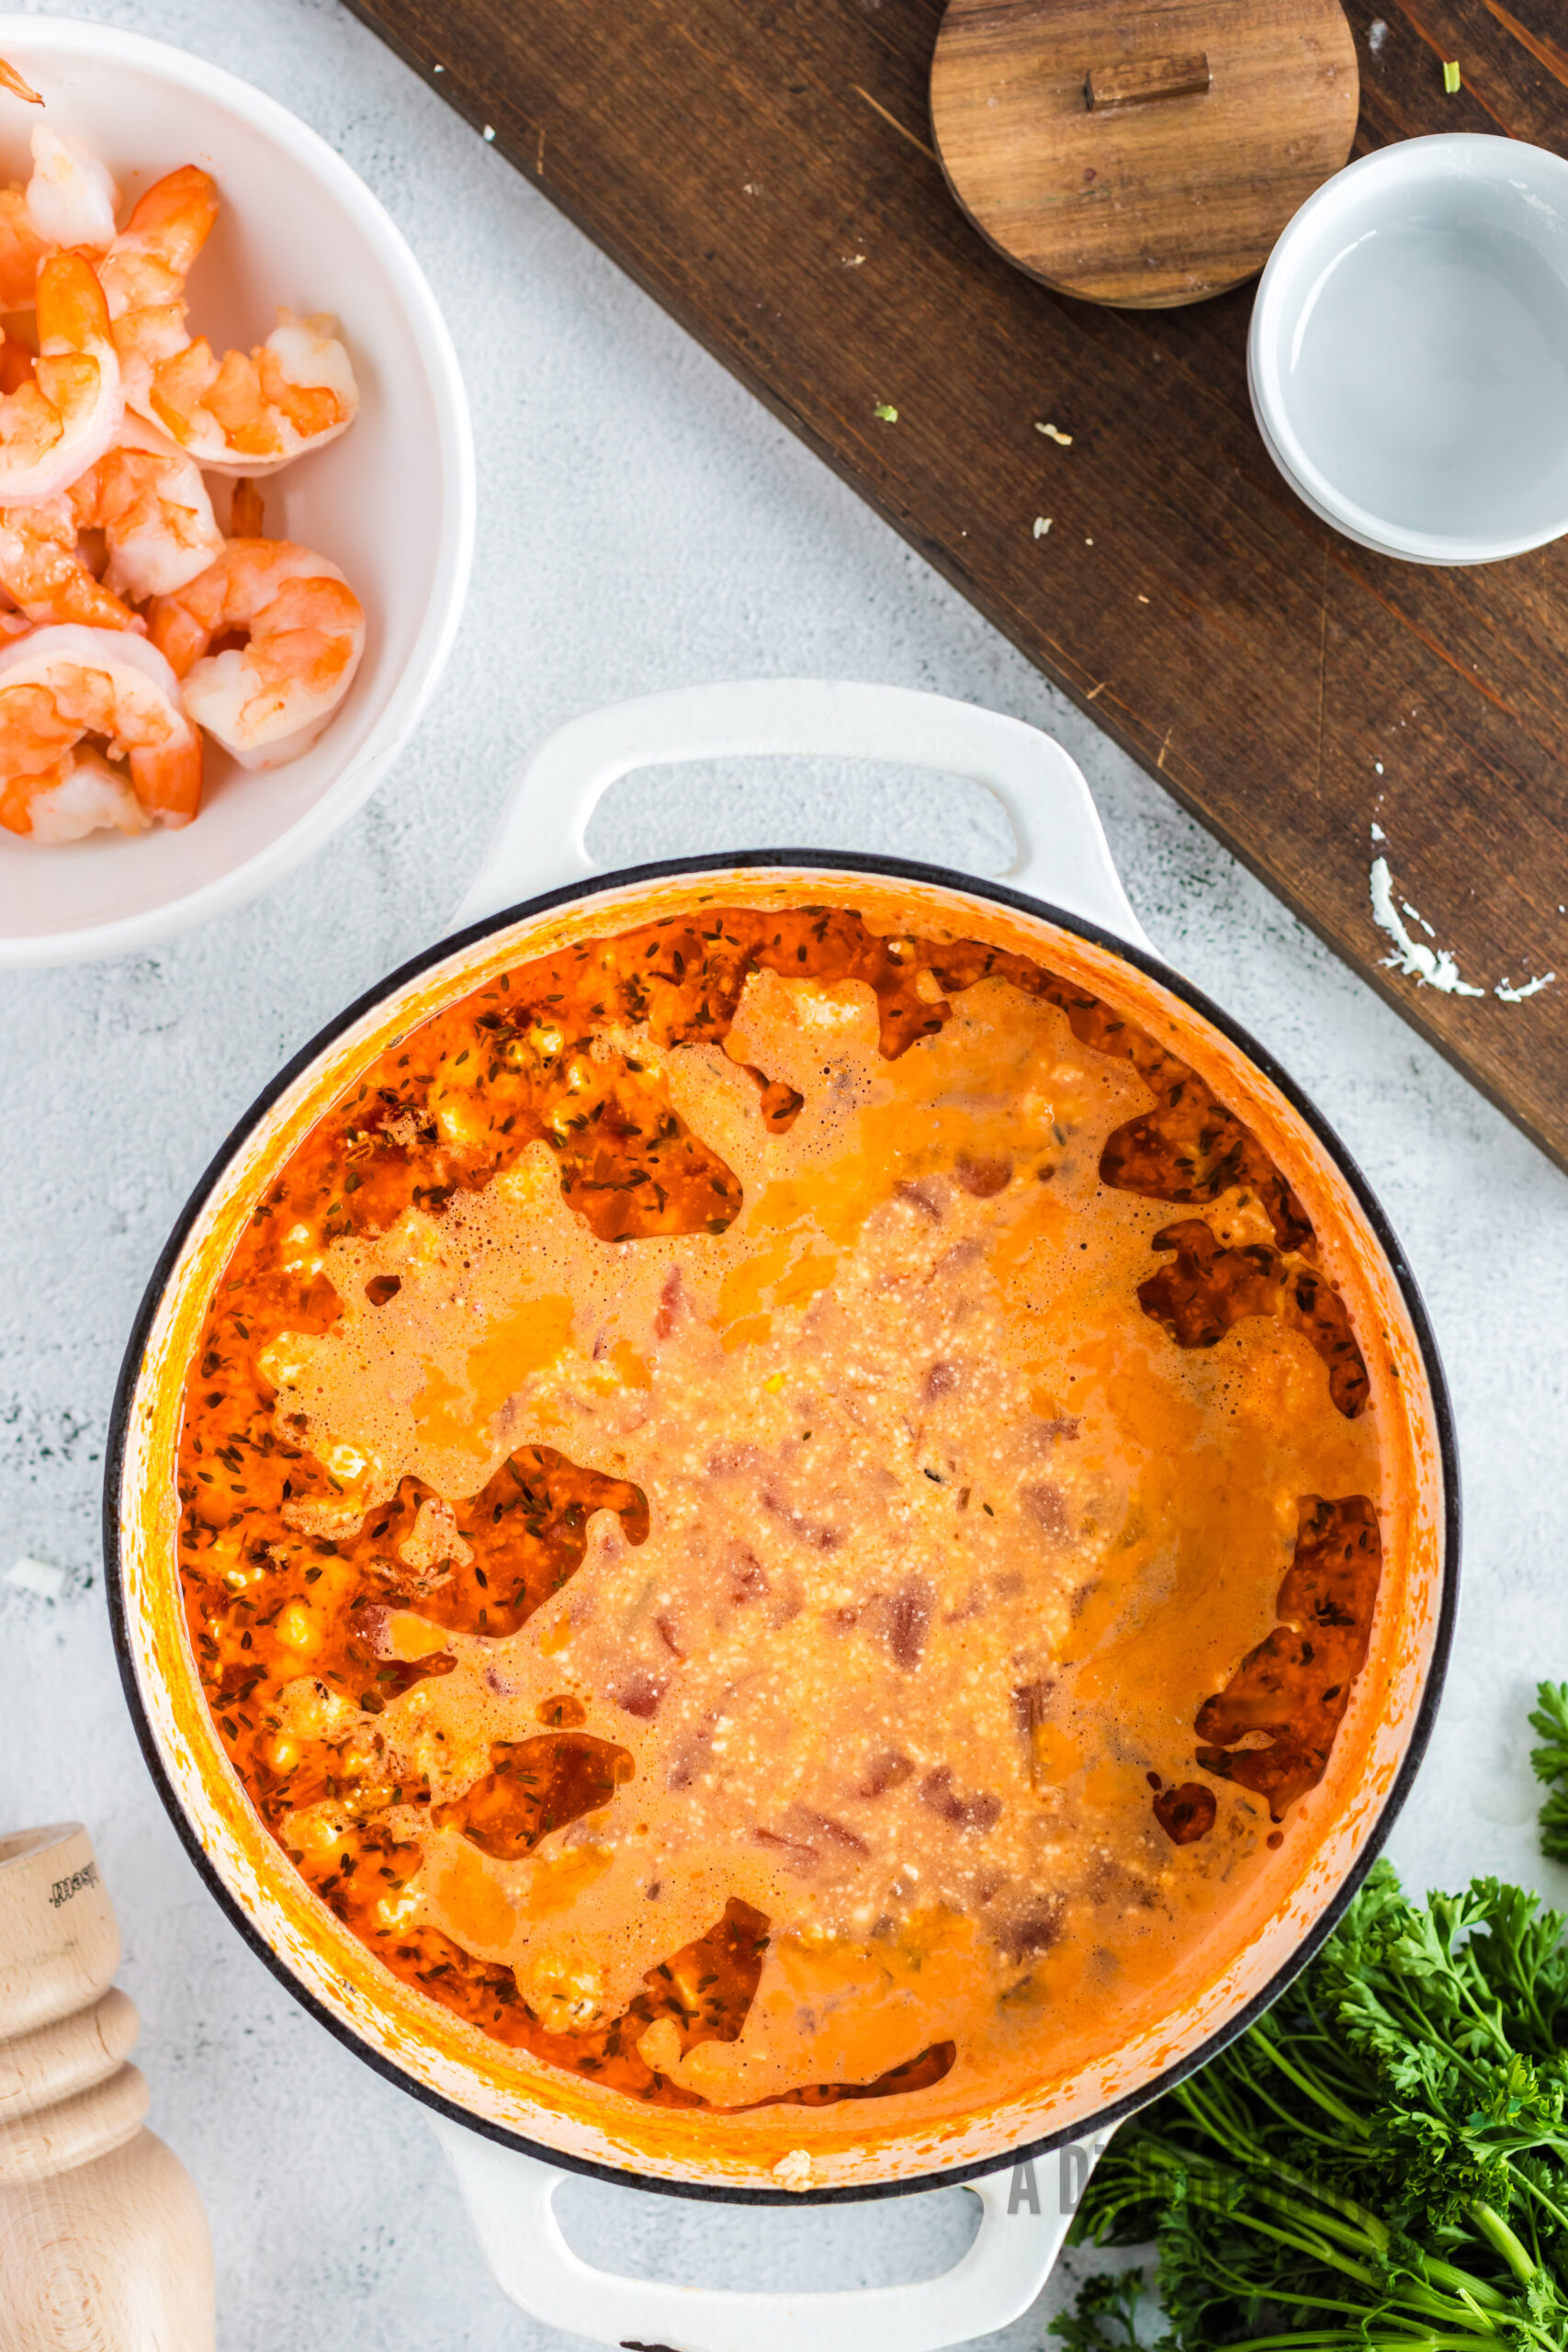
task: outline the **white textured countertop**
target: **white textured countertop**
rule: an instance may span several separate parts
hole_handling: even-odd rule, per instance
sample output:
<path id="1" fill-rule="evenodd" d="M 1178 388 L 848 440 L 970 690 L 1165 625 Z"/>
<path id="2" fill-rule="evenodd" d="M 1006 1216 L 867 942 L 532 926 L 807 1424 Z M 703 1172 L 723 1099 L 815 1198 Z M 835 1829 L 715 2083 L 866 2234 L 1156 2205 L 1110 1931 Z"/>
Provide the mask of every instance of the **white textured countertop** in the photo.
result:
<path id="1" fill-rule="evenodd" d="M 1493 1869 L 1568 1894 L 1568 1877 L 1535 1859 L 1524 1708 L 1538 1674 L 1568 1674 L 1568 1182 L 1041 679 L 815 460 L 332 0 L 125 0 L 87 13 L 186 45 L 257 82 L 329 136 L 385 201 L 430 274 L 455 334 L 475 413 L 481 498 L 475 582 L 455 659 L 426 722 L 377 799 L 309 866 L 235 916 L 156 953 L 101 967 L 1 978 L 0 1304 L 0 1831 L 77 1815 L 90 1826 L 126 1935 L 123 1983 L 141 2007 L 155 2126 L 180 2151 L 206 2196 L 217 2242 L 224 2351 L 492 2352 L 567 2343 L 523 2318 L 490 2283 L 422 2111 L 321 2030 L 241 1944 L 187 1862 L 148 1780 L 122 1704 L 104 1609 L 96 1521 L 104 1430 L 126 1329 L 169 1225 L 233 1116 L 323 1020 L 441 930 L 476 862 L 509 769 L 546 727 L 592 705 L 672 683 L 768 673 L 878 678 L 989 703 L 1057 732 L 1089 775 L 1131 895 L 1157 947 L 1251 1028 L 1314 1096 L 1380 1192 L 1425 1289 L 1454 1389 L 1467 1500 L 1466 1587 L 1453 1669 L 1435 1742 L 1392 1849 L 1417 1887 Z M 866 2283 L 941 2268 L 964 2245 L 973 2202 L 958 2191 L 863 2209 L 758 2215 L 576 2182 L 560 2202 L 573 2241 L 606 2267 L 720 2284 Z M 1007 835 L 982 796 L 929 780 L 807 772 L 632 781 L 601 812 L 592 840 L 606 862 L 770 841 L 809 842 L 1001 866 Z M 25 1552 L 71 1571 L 58 1602 L 7 1588 L 4 1570 Z M 1052 2298 L 991 2344 L 1019 2352 L 1042 2344 Z"/>

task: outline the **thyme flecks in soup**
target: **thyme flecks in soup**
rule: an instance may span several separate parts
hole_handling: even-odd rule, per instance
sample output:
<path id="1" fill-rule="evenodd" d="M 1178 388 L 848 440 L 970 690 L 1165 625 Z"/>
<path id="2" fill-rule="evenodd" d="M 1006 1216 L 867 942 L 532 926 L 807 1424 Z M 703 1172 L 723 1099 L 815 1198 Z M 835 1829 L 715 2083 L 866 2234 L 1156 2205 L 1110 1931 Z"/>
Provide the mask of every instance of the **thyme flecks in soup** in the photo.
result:
<path id="1" fill-rule="evenodd" d="M 211 1710 L 256 1810 L 310 1883 L 383 1963 L 487 2035 L 637 2100 L 725 2110 L 897 2097 L 979 2107 L 1102 2056 L 1225 1958 L 1224 1928 L 1324 1772 L 1368 1646 L 1381 1572 L 1377 1412 L 1357 1334 L 1293 1184 L 1202 1077 L 1108 1002 L 1018 953 L 976 940 L 880 934 L 852 907 L 695 904 L 680 916 L 569 946 L 496 976 L 389 1046 L 307 1136 L 262 1195 L 213 1298 L 186 1391 L 180 1455 L 181 1564 L 191 1635 Z"/>

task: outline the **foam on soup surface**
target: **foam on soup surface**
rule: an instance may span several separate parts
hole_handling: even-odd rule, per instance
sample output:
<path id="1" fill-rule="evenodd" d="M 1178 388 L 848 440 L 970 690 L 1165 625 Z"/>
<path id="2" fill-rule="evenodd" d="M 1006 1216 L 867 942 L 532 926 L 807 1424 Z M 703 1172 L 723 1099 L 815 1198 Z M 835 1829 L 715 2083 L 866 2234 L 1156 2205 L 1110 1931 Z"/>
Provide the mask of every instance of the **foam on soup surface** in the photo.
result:
<path id="1" fill-rule="evenodd" d="M 1293 1186 L 1205 1080 L 1106 1001 L 1019 954 L 977 941 L 880 934 L 849 904 L 786 909 L 706 906 L 503 971 L 389 1048 L 311 1131 L 264 1194 L 215 1295 L 187 1387 L 180 1460 L 182 1572 L 193 1643 L 213 1714 L 256 1809 L 308 1882 L 386 1965 L 487 2035 L 642 2102 L 717 2109 L 898 2098 L 934 2115 L 1007 2098 L 1104 2055 L 1224 1962 L 1225 1919 L 1249 1902 L 1325 1769 L 1368 1648 L 1381 1573 L 1379 1441 L 1363 1349 Z"/>

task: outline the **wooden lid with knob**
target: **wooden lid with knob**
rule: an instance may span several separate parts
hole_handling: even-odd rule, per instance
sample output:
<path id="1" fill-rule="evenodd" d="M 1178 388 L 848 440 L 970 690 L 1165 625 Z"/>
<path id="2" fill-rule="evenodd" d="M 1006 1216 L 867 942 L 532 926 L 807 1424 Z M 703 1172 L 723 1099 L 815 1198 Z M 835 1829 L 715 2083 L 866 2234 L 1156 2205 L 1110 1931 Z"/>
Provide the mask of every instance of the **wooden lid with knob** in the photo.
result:
<path id="1" fill-rule="evenodd" d="M 977 228 L 1011 262 L 1062 292 L 1123 308 L 1168 308 L 1220 293 L 1256 274 L 1299 205 L 1348 159 L 1359 107 L 1359 74 L 1352 35 L 1339 0 L 950 0 L 932 62 L 931 109 L 936 148 L 955 198 Z"/>

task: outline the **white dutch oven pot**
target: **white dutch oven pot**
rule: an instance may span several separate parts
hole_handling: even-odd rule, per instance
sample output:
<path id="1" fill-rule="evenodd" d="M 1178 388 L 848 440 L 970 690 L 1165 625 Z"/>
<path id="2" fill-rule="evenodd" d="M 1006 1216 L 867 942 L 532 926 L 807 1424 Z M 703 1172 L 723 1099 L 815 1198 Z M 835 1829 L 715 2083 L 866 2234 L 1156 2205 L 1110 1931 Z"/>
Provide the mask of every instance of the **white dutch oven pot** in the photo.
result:
<path id="1" fill-rule="evenodd" d="M 602 2343 L 671 2346 L 682 2352 L 926 2352 L 998 2330 L 1032 2304 L 1061 2248 L 1076 2192 L 1117 2121 L 1196 2068 L 1261 2011 L 1329 1934 L 1391 1825 L 1425 1747 L 1450 1634 L 1457 1577 L 1458 1503 L 1449 1407 L 1425 1314 L 1397 1245 L 1358 1172 L 1316 1114 L 1260 1049 L 1155 957 L 1121 886 L 1086 782 L 1060 746 L 1018 720 L 899 688 L 777 680 L 678 690 L 603 710 L 565 726 L 543 743 L 518 777 L 453 936 L 362 1000 L 283 1072 L 220 1150 L 173 1236 L 138 1316 L 117 1397 L 105 1495 L 109 1589 L 124 1681 L 150 1765 L 187 1848 L 241 1931 L 312 2012 L 370 2063 L 428 2102 L 495 2278 L 538 2320 Z M 1374 1645 L 1345 1728 L 1361 1713 L 1359 1760 L 1287 1899 L 1200 1997 L 1077 2078 L 956 2129 L 889 2131 L 818 2160 L 807 2201 L 839 2201 L 963 2183 L 982 2203 L 979 2230 L 962 2261 L 934 2280 L 848 2292 L 762 2295 L 629 2280 L 595 2270 L 570 2252 L 551 2208 L 564 2168 L 682 2195 L 780 2204 L 801 2200 L 731 2150 L 651 2149 L 635 2138 L 639 2115 L 609 2121 L 551 2070 L 503 2052 L 489 2064 L 421 1996 L 389 1979 L 298 1879 L 253 1815 L 210 1724 L 191 1658 L 172 1567 L 176 1509 L 172 1472 L 184 1370 L 211 1289 L 258 1182 L 382 1041 L 538 948 L 552 925 L 625 926 L 682 876 L 753 885 L 760 871 L 863 888 L 875 876 L 953 916 L 1024 925 L 1045 961 L 1064 936 L 1122 1001 L 1178 1013 L 1214 1076 L 1304 1174 L 1309 1204 L 1348 1232 L 1390 1346 L 1409 1466 L 1400 1539 L 1391 1549 Z M 779 753 L 872 759 L 972 778 L 1007 810 L 1020 853 L 1005 885 L 886 860 L 798 850 L 681 862 L 595 878 L 584 842 L 588 820 L 609 785 L 634 768 Z M 1010 2189 L 1018 2160 L 1060 2151 L 1021 2197 Z"/>

